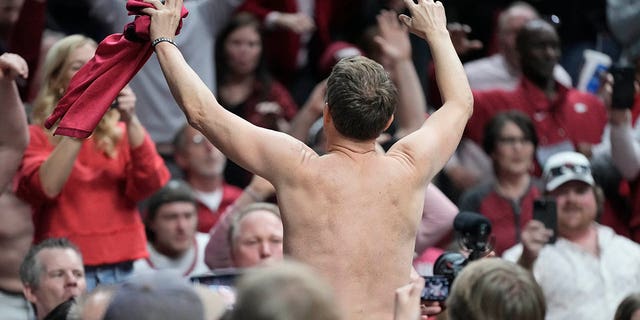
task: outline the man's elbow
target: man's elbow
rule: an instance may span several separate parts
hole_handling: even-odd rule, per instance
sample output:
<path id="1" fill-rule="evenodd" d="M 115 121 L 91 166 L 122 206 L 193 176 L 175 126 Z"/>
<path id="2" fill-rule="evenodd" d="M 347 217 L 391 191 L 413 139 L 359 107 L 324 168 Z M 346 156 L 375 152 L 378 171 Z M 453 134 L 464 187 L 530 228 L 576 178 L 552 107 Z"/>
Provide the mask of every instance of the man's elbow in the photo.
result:
<path id="1" fill-rule="evenodd" d="M 474 103 L 474 99 L 472 94 L 470 94 L 463 96 L 460 100 L 460 102 L 465 111 L 466 119 L 470 119 L 473 113 Z"/>
<path id="2" fill-rule="evenodd" d="M 203 124 L 205 123 L 205 117 L 206 119 L 205 113 L 203 109 L 197 106 L 192 107 L 185 105 L 184 109 L 184 113 L 187 121 L 190 126 L 199 131 L 203 128 Z"/>

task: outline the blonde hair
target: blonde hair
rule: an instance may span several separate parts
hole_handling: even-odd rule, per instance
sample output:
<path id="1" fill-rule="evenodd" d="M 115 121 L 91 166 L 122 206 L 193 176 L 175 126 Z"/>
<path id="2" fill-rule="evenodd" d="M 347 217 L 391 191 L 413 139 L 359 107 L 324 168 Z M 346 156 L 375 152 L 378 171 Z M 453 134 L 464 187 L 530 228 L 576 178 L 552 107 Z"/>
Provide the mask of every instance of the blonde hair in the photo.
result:
<path id="1" fill-rule="evenodd" d="M 64 68 L 70 54 L 76 49 L 88 44 L 97 46 L 95 41 L 83 35 L 70 35 L 60 40 L 53 45 L 48 52 L 43 67 L 43 84 L 39 91 L 34 103 L 32 114 L 32 119 L 33 123 L 42 127 L 45 121 L 53 111 L 55 107 L 64 94 L 68 86 L 68 79 L 64 78 Z M 122 136 L 122 130 L 116 125 L 120 115 L 117 110 L 112 109 L 107 112 L 99 123 L 93 134 L 98 149 L 107 155 L 112 158 L 116 156 L 116 146 Z M 58 139 L 51 139 L 53 143 L 57 143 Z M 52 134 L 53 129 L 46 131 Z"/>

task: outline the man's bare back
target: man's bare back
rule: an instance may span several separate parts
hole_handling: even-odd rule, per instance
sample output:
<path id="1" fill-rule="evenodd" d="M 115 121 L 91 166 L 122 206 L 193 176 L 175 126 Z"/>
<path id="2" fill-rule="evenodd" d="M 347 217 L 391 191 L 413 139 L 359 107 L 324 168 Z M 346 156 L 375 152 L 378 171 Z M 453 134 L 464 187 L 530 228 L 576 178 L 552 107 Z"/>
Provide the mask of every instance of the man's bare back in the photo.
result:
<path id="1" fill-rule="evenodd" d="M 419 129 L 398 141 L 385 155 L 375 153 L 375 140 L 391 123 L 397 102 L 397 93 L 386 71 L 378 64 L 364 57 L 345 58 L 336 64 L 327 82 L 327 97 L 323 115 L 323 126 L 329 153 L 320 157 L 303 143 L 288 135 L 257 127 L 227 111 L 190 68 L 176 47 L 167 42 L 159 42 L 155 49 L 166 79 L 176 100 L 190 123 L 232 160 L 252 172 L 267 179 L 275 186 L 285 228 L 285 249 L 291 256 L 316 268 L 333 285 L 347 319 L 390 319 L 393 315 L 393 299 L 395 289 L 409 283 L 416 231 L 420 219 L 426 186 L 454 152 L 472 110 L 473 100 L 464 71 L 449 38 L 443 5 L 429 0 L 421 0 L 419 4 L 404 0 L 413 17 L 399 16 L 410 31 L 427 40 L 430 46 L 444 105 L 427 119 Z M 151 17 L 151 39 L 172 38 L 178 24 L 182 0 L 166 0 L 164 5 L 154 1 L 155 9 L 144 9 Z"/>
<path id="2" fill-rule="evenodd" d="M 346 319 L 390 319 L 392 310 L 394 290 L 408 282 L 413 254 L 416 234 L 421 215 L 425 191 L 420 186 L 416 175 L 400 159 L 371 152 L 364 154 L 334 152 L 323 156 L 309 159 L 304 165 L 309 170 L 301 170 L 299 183 L 289 189 L 284 187 L 278 191 L 279 205 L 285 218 L 285 253 L 314 267 L 335 288 L 338 301 L 346 312 Z"/>

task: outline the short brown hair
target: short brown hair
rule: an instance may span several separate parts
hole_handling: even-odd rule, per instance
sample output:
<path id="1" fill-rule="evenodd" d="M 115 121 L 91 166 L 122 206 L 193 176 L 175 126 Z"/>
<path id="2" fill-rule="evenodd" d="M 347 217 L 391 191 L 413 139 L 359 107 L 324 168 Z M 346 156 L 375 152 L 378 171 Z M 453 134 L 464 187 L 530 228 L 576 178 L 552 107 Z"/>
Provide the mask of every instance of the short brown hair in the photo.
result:
<path id="1" fill-rule="evenodd" d="M 231 314 L 230 319 L 290 320 L 295 319 L 320 320 L 336 320 L 341 319 L 331 287 L 307 266 L 297 262 L 285 260 L 274 265 L 249 270 L 240 280 L 237 287 L 237 301 Z"/>
<path id="2" fill-rule="evenodd" d="M 370 59 L 360 56 L 341 59 L 334 67 L 327 81 L 327 101 L 330 114 L 338 132 L 347 137 L 361 141 L 375 139 L 382 133 L 391 117 L 395 112 L 397 101 L 397 91 L 389 76 L 380 64 Z"/>
<path id="3" fill-rule="evenodd" d="M 447 300 L 448 314 L 450 320 L 508 320 L 512 319 L 525 320 L 544 320 L 546 312 L 546 304 L 542 290 L 535 280 L 530 272 L 516 264 L 499 258 L 485 258 L 473 262 L 466 266 L 456 278 L 449 296 Z"/>

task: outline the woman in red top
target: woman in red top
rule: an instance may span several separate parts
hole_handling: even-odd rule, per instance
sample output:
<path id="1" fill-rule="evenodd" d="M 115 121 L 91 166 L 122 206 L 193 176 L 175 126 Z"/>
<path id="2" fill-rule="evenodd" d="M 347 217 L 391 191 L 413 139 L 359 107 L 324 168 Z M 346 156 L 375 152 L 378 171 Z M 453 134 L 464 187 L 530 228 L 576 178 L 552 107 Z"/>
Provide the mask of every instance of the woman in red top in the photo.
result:
<path id="1" fill-rule="evenodd" d="M 492 225 L 492 234 L 495 238 L 494 249 L 497 255 L 502 255 L 503 251 L 520 242 L 520 234 L 522 229 L 533 216 L 533 201 L 542 195 L 541 188 L 538 181 L 531 175 L 537 142 L 537 136 L 531 119 L 525 114 L 516 110 L 499 113 L 489 121 L 484 131 L 483 148 L 492 160 L 495 180 L 481 184 L 465 192 L 460 199 L 458 206 L 461 211 L 475 211 L 488 217 Z"/>
<path id="2" fill-rule="evenodd" d="M 106 113 L 91 137 L 81 140 L 63 136 L 52 136 L 54 129 L 46 130 L 42 125 L 63 95 L 72 77 L 94 55 L 97 44 L 92 40 L 78 34 L 61 39 L 49 51 L 45 61 L 43 85 L 35 101 L 30 129 L 30 143 L 25 153 L 19 175 L 18 195 L 32 205 L 36 243 L 51 237 L 66 237 L 79 246 L 85 263 L 87 287 L 91 288 L 99 283 L 118 282 L 132 271 L 132 261 L 147 256 L 144 229 L 136 203 L 162 187 L 169 180 L 169 172 L 155 150 L 155 146 L 135 115 L 135 96 L 129 87 L 123 89 L 110 110 Z"/>

